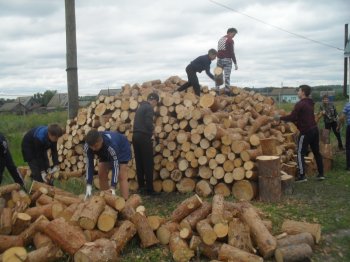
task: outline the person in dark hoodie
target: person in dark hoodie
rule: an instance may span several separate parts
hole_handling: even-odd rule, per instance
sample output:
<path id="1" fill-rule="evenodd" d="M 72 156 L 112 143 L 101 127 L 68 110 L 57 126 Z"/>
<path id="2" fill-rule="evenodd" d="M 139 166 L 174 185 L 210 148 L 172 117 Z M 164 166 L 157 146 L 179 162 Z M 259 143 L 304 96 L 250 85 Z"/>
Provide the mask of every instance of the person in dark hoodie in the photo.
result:
<path id="1" fill-rule="evenodd" d="M 299 102 L 295 104 L 294 108 L 291 114 L 285 116 L 281 116 L 277 114 L 274 117 L 275 122 L 280 120 L 285 121 L 295 122 L 300 132 L 298 140 L 297 151 L 297 161 L 299 174 L 296 181 L 302 182 L 307 181 L 305 174 L 306 172 L 305 167 L 305 155 L 308 149 L 309 144 L 314 155 L 316 161 L 318 172 L 317 178 L 321 180 L 325 179 L 323 172 L 323 164 L 322 159 L 319 148 L 319 133 L 317 125 L 314 114 L 314 104 L 313 100 L 309 97 L 311 92 L 311 87 L 307 85 L 300 85 L 298 92 Z"/>
<path id="2" fill-rule="evenodd" d="M 3 174 L 5 167 L 6 167 L 13 179 L 15 183 L 17 183 L 24 187 L 24 182 L 21 175 L 18 171 L 16 165 L 15 165 L 10 152 L 7 140 L 6 139 L 3 134 L 0 133 L 0 185 L 1 183 L 3 178 Z"/>
<path id="3" fill-rule="evenodd" d="M 134 120 L 133 134 L 132 141 L 134 152 L 136 164 L 136 168 L 137 178 L 138 183 L 140 192 L 144 193 L 148 195 L 157 195 L 153 188 L 153 169 L 154 165 L 153 158 L 153 143 L 152 138 L 154 131 L 153 116 L 154 118 L 154 109 L 159 102 L 159 98 L 158 94 L 153 92 L 149 94 L 146 101 L 141 102 L 139 107 L 136 112 Z"/>
<path id="4" fill-rule="evenodd" d="M 188 82 L 187 82 L 177 89 L 177 91 L 183 91 L 187 89 L 188 87 L 192 86 L 196 95 L 200 97 L 200 86 L 196 72 L 200 73 L 204 70 L 205 70 L 207 75 L 213 80 L 214 80 L 214 76 L 212 75 L 210 71 L 210 67 L 211 61 L 216 59 L 217 51 L 214 49 L 210 49 L 207 55 L 203 55 L 198 57 L 194 60 L 186 67 L 186 71 L 188 78 Z"/>
<path id="5" fill-rule="evenodd" d="M 52 182 L 49 178 L 48 173 L 52 174 L 59 170 L 58 164 L 57 139 L 63 135 L 63 130 L 59 125 L 55 124 L 51 124 L 48 126 L 42 126 L 36 127 L 27 132 L 24 136 L 22 143 L 22 154 L 25 162 L 27 162 L 31 170 L 31 175 L 34 180 L 39 182 L 52 183 Z M 51 153 L 53 165 L 54 166 L 50 167 L 47 151 L 49 149 L 51 149 Z"/>

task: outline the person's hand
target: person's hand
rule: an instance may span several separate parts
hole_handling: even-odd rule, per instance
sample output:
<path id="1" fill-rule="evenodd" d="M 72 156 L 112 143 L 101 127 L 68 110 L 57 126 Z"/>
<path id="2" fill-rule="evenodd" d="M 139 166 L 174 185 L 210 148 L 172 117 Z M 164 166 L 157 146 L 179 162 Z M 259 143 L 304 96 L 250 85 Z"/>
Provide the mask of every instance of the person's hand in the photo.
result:
<path id="1" fill-rule="evenodd" d="M 238 70 L 238 66 L 239 65 L 235 64 L 235 70 Z"/>
<path id="2" fill-rule="evenodd" d="M 47 176 L 49 175 L 44 171 L 42 171 L 41 174 L 41 176 L 44 182 L 47 183 L 48 181 Z"/>
<path id="3" fill-rule="evenodd" d="M 49 168 L 48 171 L 49 174 L 53 174 L 57 172 L 58 170 L 59 172 L 59 170 L 58 166 L 54 166 L 53 168 Z"/>
<path id="4" fill-rule="evenodd" d="M 85 200 L 91 196 L 92 194 L 92 185 L 88 184 L 86 187 L 86 191 L 84 200 Z"/>

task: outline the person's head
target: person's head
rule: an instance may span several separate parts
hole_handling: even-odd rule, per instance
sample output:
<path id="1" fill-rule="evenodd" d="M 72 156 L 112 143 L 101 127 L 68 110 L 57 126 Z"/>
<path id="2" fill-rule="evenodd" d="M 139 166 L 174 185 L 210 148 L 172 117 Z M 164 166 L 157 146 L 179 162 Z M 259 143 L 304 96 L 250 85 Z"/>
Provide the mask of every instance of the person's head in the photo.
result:
<path id="1" fill-rule="evenodd" d="M 157 93 L 153 92 L 151 93 L 147 96 L 147 101 L 153 106 L 151 107 L 155 107 L 159 102 L 159 95 Z"/>
<path id="2" fill-rule="evenodd" d="M 215 49 L 211 49 L 208 51 L 208 55 L 210 59 L 211 60 L 215 60 L 217 55 L 217 51 Z"/>
<path id="3" fill-rule="evenodd" d="M 58 138 L 62 136 L 63 135 L 63 131 L 61 127 L 57 124 L 50 124 L 48 127 L 48 137 L 51 142 L 57 142 Z"/>
<path id="4" fill-rule="evenodd" d="M 309 96 L 311 93 L 311 87 L 307 85 L 301 85 L 300 87 L 299 85 L 298 94 L 299 99 L 303 99 L 304 98 L 309 97 Z"/>
<path id="5" fill-rule="evenodd" d="M 328 104 L 329 103 L 329 99 L 328 95 L 323 95 L 322 100 L 324 104 Z"/>
<path id="6" fill-rule="evenodd" d="M 227 31 L 227 35 L 232 38 L 238 33 L 237 29 L 235 28 L 229 28 Z"/>
<path id="7" fill-rule="evenodd" d="M 95 129 L 91 129 L 87 134 L 85 138 L 85 142 L 88 144 L 89 148 L 93 150 L 94 151 L 99 151 L 101 148 L 103 144 L 103 142 L 102 135 Z"/>

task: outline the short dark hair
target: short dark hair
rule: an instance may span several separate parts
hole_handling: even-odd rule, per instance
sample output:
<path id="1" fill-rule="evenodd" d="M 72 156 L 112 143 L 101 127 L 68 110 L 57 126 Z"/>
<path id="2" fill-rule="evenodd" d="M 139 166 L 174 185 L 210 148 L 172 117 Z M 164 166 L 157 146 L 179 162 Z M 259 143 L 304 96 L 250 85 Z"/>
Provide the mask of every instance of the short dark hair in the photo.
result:
<path id="1" fill-rule="evenodd" d="M 311 93 L 311 87 L 307 85 L 301 85 L 300 84 L 299 89 L 301 89 L 304 93 L 307 98 Z"/>
<path id="2" fill-rule="evenodd" d="M 329 99 L 329 96 L 326 94 L 324 94 L 322 98 L 324 99 L 328 98 L 326 99 Z"/>
<path id="3" fill-rule="evenodd" d="M 238 33 L 237 29 L 235 28 L 229 28 L 227 31 L 227 33 Z"/>
<path id="4" fill-rule="evenodd" d="M 208 51 L 208 55 L 217 55 L 217 51 L 214 49 L 209 49 Z"/>
<path id="5" fill-rule="evenodd" d="M 157 93 L 153 92 L 151 93 L 147 96 L 147 100 L 149 101 L 154 100 L 156 100 L 158 104 L 159 100 L 159 95 Z"/>
<path id="6" fill-rule="evenodd" d="M 57 124 L 50 124 L 48 127 L 48 133 L 53 136 L 58 138 L 62 136 L 63 135 L 63 131 L 61 127 Z"/>
<path id="7" fill-rule="evenodd" d="M 90 146 L 92 146 L 96 144 L 102 136 L 101 135 L 96 129 L 91 129 L 87 134 L 85 138 L 85 142 Z"/>

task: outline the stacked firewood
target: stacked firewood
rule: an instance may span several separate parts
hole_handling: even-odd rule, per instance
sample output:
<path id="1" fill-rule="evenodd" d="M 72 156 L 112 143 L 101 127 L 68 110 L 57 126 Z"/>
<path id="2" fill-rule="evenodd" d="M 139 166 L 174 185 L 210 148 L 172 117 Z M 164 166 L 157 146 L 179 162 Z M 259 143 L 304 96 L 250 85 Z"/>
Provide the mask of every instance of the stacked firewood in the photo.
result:
<path id="1" fill-rule="evenodd" d="M 221 194 L 214 195 L 212 203 L 203 200 L 197 195 L 190 197 L 179 204 L 168 219 L 162 218 L 157 215 L 148 216 L 140 196 L 134 193 L 127 201 L 109 193 L 101 192 L 86 200 L 61 189 L 37 182 L 33 182 L 30 195 L 23 191 L 17 183 L 0 187 L 0 261 L 25 261 L 30 262 L 53 261 L 64 256 L 72 256 L 76 262 L 118 261 L 121 252 L 131 239 L 137 236 L 143 249 L 159 244 L 167 245 L 172 253 L 174 261 L 186 262 L 197 256 L 205 256 L 212 260 L 225 261 L 260 261 L 275 254 L 276 261 L 297 261 L 311 257 L 314 243 L 318 243 L 321 237 L 320 225 L 288 220 L 284 221 L 281 230 L 284 233 L 276 237 L 272 236 L 272 221 L 261 219 L 262 213 L 247 202 L 227 202 Z M 31 244 L 36 250 L 26 251 Z"/>
<path id="2" fill-rule="evenodd" d="M 190 192 L 194 191 L 201 196 L 207 196 L 213 193 L 220 193 L 226 196 L 232 194 L 239 198 L 251 199 L 255 197 L 257 192 L 257 177 L 256 158 L 260 155 L 272 154 L 279 156 L 284 164 L 281 169 L 289 173 L 295 173 L 296 165 L 292 163 L 295 147 L 294 137 L 297 131 L 295 125 L 290 123 L 275 124 L 271 119 L 275 112 L 274 102 L 271 97 L 267 97 L 253 91 L 249 92 L 236 87 L 231 87 L 232 97 L 218 95 L 204 86 L 201 97 L 196 96 L 190 91 L 183 93 L 175 92 L 176 88 L 184 82 L 178 77 L 171 77 L 163 83 L 159 80 L 150 81 L 143 84 L 125 85 L 120 94 L 110 97 L 101 96 L 87 108 L 81 109 L 76 118 L 67 121 L 66 132 L 58 143 L 60 166 L 61 170 L 68 174 L 78 175 L 84 172 L 85 166 L 83 151 L 84 137 L 88 131 L 92 129 L 117 131 L 126 135 L 131 143 L 134 116 L 139 103 L 145 100 L 149 92 L 156 91 L 160 96 L 161 100 L 157 110 L 157 116 L 155 120 L 154 190 L 159 191 L 171 192 L 177 190 L 181 192 Z M 135 161 L 130 161 L 129 178 L 130 190 L 137 190 L 138 185 L 135 179 Z M 94 182 L 98 188 L 98 178 Z M 261 141 L 268 141 L 263 145 Z"/>

